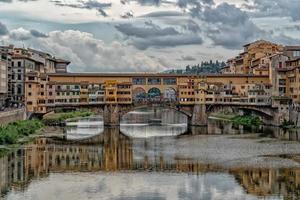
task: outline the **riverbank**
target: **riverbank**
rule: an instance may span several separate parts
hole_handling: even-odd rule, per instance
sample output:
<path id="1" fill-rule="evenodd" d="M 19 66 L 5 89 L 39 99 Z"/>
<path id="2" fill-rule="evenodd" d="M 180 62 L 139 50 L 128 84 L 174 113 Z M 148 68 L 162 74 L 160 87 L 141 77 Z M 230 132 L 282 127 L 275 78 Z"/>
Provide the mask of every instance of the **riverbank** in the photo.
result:
<path id="1" fill-rule="evenodd" d="M 0 145 L 7 145 L 16 144 L 20 142 L 20 140 L 30 136 L 36 134 L 38 130 L 42 129 L 44 126 L 42 122 L 38 120 L 26 120 L 22 121 L 19 121 L 11 123 L 8 124 L 1 127 L 0 128 Z"/>
<path id="2" fill-rule="evenodd" d="M 72 119 L 80 117 L 86 117 L 92 115 L 92 113 L 87 111 L 73 111 L 75 112 L 59 113 L 54 113 L 49 115 L 42 120 L 35 119 L 33 120 L 24 120 L 20 121 L 12 122 L 6 125 L 0 126 L 0 156 L 8 152 L 10 148 L 14 148 L 14 146 L 18 146 L 19 144 L 23 144 L 28 142 L 37 137 L 44 135 L 46 131 L 42 130 L 48 130 L 48 127 L 58 125 L 58 124 L 62 125 L 68 119 Z"/>
<path id="3" fill-rule="evenodd" d="M 42 120 L 42 121 L 45 125 L 52 126 L 60 126 L 64 125 L 65 121 L 69 119 L 72 119 L 80 117 L 87 117 L 92 115 L 94 113 L 87 111 L 72 111 L 74 112 L 58 113 L 51 113 L 45 116 Z"/>

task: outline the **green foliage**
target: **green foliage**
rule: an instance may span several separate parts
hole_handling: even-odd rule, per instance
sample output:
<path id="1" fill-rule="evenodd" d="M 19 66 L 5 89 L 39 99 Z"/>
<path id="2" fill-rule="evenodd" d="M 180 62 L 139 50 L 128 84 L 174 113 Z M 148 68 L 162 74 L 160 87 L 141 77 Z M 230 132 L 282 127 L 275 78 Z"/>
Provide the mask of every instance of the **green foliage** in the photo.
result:
<path id="1" fill-rule="evenodd" d="M 74 112 L 57 113 L 52 114 L 48 115 L 42 119 L 43 123 L 47 125 L 63 123 L 65 120 L 74 118 L 79 117 L 86 117 L 92 115 L 92 112 L 86 111 L 72 111 Z"/>
<path id="2" fill-rule="evenodd" d="M 9 151 L 8 149 L 4 148 L 0 148 L 0 158 L 7 154 Z"/>
<path id="3" fill-rule="evenodd" d="M 0 127 L 0 144 L 13 144 L 17 143 L 19 139 L 33 134 L 37 132 L 36 131 L 42 128 L 43 126 L 42 122 L 38 120 L 25 120 L 23 121 L 19 121 L 11 123 L 10 123 L 7 125 Z"/>
<path id="4" fill-rule="evenodd" d="M 289 121 L 285 120 L 284 121 L 280 126 L 281 128 L 286 129 L 290 129 L 297 128 L 294 124 Z"/>
<path id="5" fill-rule="evenodd" d="M 234 117 L 231 119 L 233 123 L 237 125 L 252 126 L 258 126 L 262 124 L 262 123 L 259 117 L 255 116 L 245 115 L 247 116 L 238 116 Z"/>

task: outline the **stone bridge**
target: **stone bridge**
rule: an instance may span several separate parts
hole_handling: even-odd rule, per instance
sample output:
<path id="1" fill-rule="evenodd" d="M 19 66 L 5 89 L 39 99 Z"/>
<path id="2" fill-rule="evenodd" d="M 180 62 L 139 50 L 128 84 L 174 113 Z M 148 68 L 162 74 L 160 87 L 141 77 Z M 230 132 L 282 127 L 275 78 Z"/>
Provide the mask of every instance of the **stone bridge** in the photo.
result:
<path id="1" fill-rule="evenodd" d="M 225 103 L 205 104 L 183 105 L 179 104 L 176 102 L 149 102 L 145 103 L 137 103 L 122 105 L 114 104 L 110 104 L 95 108 L 94 111 L 99 113 L 103 113 L 104 125 L 109 126 L 118 126 L 122 117 L 126 114 L 136 109 L 153 107 L 156 108 L 160 107 L 172 109 L 177 111 L 187 116 L 189 126 L 203 126 L 207 125 L 208 116 L 212 113 L 219 112 L 223 112 L 236 113 L 241 115 L 248 114 L 253 114 L 258 116 L 262 119 L 265 124 L 277 126 L 281 124 L 284 118 L 286 118 L 286 112 L 278 108 L 274 108 L 270 105 L 264 104 L 259 105 L 257 104 L 243 104 Z"/>
<path id="2" fill-rule="evenodd" d="M 70 109 L 87 108 L 98 114 L 103 114 L 104 126 L 118 126 L 122 117 L 126 114 L 136 109 L 153 107 L 155 108 L 160 107 L 169 108 L 177 111 L 187 116 L 189 126 L 203 126 L 207 125 L 208 118 L 211 113 L 222 112 L 234 113 L 242 115 L 247 114 L 253 114 L 258 116 L 262 119 L 265 124 L 279 126 L 286 119 L 289 114 L 286 109 L 283 110 L 277 107 L 273 107 L 269 104 L 243 103 L 238 103 L 230 102 L 203 104 L 184 105 L 180 104 L 176 101 L 145 101 L 141 102 L 134 102 L 131 104 L 106 104 L 74 106 L 65 106 L 64 109 Z"/>

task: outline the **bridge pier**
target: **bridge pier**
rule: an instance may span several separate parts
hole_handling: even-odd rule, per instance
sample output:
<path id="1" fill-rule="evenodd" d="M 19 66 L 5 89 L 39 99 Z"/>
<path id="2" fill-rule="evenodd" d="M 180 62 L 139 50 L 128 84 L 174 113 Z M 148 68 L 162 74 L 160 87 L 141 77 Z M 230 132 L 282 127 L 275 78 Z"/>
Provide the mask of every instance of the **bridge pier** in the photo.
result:
<path id="1" fill-rule="evenodd" d="M 206 126 L 207 124 L 208 117 L 206 111 L 206 105 L 204 104 L 197 104 L 193 106 L 192 116 L 188 117 L 188 125 L 191 126 Z"/>
<path id="2" fill-rule="evenodd" d="M 108 104 L 109 105 L 105 105 L 103 114 L 103 118 L 104 126 L 119 126 L 120 124 L 120 109 L 118 105 Z"/>

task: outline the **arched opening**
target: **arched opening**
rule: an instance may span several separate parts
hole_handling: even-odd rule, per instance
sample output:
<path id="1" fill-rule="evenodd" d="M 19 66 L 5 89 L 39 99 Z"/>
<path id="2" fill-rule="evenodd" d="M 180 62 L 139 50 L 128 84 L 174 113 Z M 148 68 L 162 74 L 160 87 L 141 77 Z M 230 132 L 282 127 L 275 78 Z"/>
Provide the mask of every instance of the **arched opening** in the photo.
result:
<path id="1" fill-rule="evenodd" d="M 147 93 L 146 92 L 143 88 L 140 87 L 133 90 L 133 101 L 138 102 L 146 101 L 147 97 Z"/>
<path id="2" fill-rule="evenodd" d="M 157 88 L 152 88 L 150 89 L 149 90 L 147 95 L 148 99 L 148 100 L 153 102 L 154 101 L 160 101 L 161 99 L 161 91 Z"/>
<path id="3" fill-rule="evenodd" d="M 166 106 L 156 106 L 158 105 L 153 106 L 145 105 L 146 106 L 141 106 L 134 109 L 124 115 L 121 119 L 120 128 L 121 132 L 127 136 L 132 137 L 142 138 L 146 137 L 163 136 L 175 136 L 183 134 L 187 131 L 188 117 L 186 113 L 182 112 L 170 107 Z"/>
<path id="4" fill-rule="evenodd" d="M 175 102 L 177 99 L 177 94 L 175 89 L 170 87 L 170 88 L 165 89 L 164 92 L 163 97 L 165 102 L 166 101 L 171 102 Z"/>

